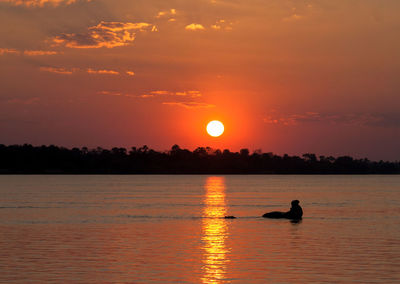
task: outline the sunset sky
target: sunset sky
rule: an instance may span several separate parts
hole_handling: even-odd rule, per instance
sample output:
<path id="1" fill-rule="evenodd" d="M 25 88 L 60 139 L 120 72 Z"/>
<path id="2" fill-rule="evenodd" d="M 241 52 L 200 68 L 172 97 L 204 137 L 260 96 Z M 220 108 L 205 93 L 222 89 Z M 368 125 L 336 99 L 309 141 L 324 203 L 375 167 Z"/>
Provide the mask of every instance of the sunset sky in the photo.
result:
<path id="1" fill-rule="evenodd" d="M 174 143 L 192 150 L 199 146 L 236 150 L 243 148 L 281 154 L 299 155 L 310 152 L 320 155 L 350 155 L 360 158 L 400 160 L 400 0 L 230 0 L 0 0 L 0 144 L 52 144 L 69 147 L 125 147 L 146 145 L 157 150 L 168 150 Z M 223 121 L 226 132 L 218 139 L 206 134 L 206 124 L 213 119 Z"/>

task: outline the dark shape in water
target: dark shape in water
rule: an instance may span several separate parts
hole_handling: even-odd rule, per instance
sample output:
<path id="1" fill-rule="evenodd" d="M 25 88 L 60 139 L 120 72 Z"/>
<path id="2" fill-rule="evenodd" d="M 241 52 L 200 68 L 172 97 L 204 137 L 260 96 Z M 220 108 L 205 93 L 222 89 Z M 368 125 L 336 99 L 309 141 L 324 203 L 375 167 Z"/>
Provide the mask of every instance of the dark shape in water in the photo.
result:
<path id="1" fill-rule="evenodd" d="M 261 217 L 268 218 L 279 219 L 286 218 L 284 219 L 298 220 L 302 219 L 303 211 L 301 207 L 300 205 L 299 207 L 299 202 L 298 200 L 294 200 L 291 202 L 291 206 L 290 211 L 286 212 L 273 211 L 273 212 L 266 213 Z"/>
<path id="2" fill-rule="evenodd" d="M 236 219 L 236 217 L 234 216 L 226 216 L 223 218 L 228 219 Z"/>

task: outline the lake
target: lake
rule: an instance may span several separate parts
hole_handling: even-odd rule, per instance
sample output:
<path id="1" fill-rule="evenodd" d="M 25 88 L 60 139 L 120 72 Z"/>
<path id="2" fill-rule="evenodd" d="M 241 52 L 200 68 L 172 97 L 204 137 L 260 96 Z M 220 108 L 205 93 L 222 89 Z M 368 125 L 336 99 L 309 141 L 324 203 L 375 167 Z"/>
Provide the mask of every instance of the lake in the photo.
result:
<path id="1" fill-rule="evenodd" d="M 180 175 L 104 176 L 0 176 L 0 283 L 9 283 L 186 283 L 400 283 L 400 176 L 349 176 L 241 175 L 224 176 Z M 259 217 L 267 211 L 288 211 L 292 199 L 299 199 L 304 212 L 303 220 L 295 224 L 287 220 L 272 220 Z M 223 219 L 227 215 L 234 215 L 238 219 Z"/>

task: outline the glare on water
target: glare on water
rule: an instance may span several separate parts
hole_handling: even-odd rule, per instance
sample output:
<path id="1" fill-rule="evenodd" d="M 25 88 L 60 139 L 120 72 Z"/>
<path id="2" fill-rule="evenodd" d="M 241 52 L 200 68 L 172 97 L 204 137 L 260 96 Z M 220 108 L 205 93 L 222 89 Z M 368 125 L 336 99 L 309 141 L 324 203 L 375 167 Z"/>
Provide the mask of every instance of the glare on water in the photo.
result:
<path id="1" fill-rule="evenodd" d="M 205 204 L 202 227 L 203 235 L 202 237 L 204 254 L 203 258 L 204 264 L 203 268 L 204 272 L 204 276 L 202 278 L 203 283 L 218 283 L 225 278 L 227 258 L 227 254 L 228 250 L 225 243 L 225 240 L 228 236 L 228 229 L 227 222 L 224 218 L 227 211 L 225 197 L 225 181 L 223 177 L 207 177 L 205 188 L 206 190 L 204 204 Z"/>

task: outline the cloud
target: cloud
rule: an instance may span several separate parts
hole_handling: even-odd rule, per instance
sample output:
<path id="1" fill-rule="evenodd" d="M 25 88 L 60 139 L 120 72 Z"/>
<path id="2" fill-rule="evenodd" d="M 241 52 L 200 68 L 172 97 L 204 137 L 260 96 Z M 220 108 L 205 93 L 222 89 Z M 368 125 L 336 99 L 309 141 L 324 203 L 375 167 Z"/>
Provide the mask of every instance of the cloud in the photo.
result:
<path id="1" fill-rule="evenodd" d="M 88 70 L 87 68 L 87 73 L 92 74 L 97 74 L 114 75 L 119 75 L 120 73 L 116 71 L 112 70 L 107 70 L 103 69 L 101 70 L 97 70 L 89 68 Z"/>
<path id="2" fill-rule="evenodd" d="M 36 7 L 42 7 L 46 5 L 50 5 L 55 7 L 61 5 L 69 5 L 74 3 L 78 1 L 76 0 L 0 0 L 0 4 L 2 2 L 17 6 Z M 92 0 L 87 0 L 88 3 Z"/>
<path id="3" fill-rule="evenodd" d="M 64 74 L 68 75 L 72 74 L 78 69 L 67 69 L 60 67 L 40 67 L 40 70 L 43 71 L 53 73 L 60 74 Z"/>
<path id="4" fill-rule="evenodd" d="M 279 124 L 288 126 L 289 125 L 297 125 L 302 122 L 312 122 L 319 121 L 321 120 L 321 116 L 319 113 L 315 112 L 307 112 L 303 114 L 298 114 L 282 115 L 276 114 L 274 110 L 272 114 L 267 116 L 262 120 L 266 123 L 271 124 Z"/>
<path id="5" fill-rule="evenodd" d="M 200 97 L 203 95 L 199 92 L 201 91 L 186 91 L 182 92 L 176 92 L 175 95 L 178 96 L 190 97 L 193 98 Z"/>
<path id="6" fill-rule="evenodd" d="M 301 20 L 305 17 L 297 14 L 293 14 L 293 15 L 286 17 L 281 20 L 284 22 L 292 22 L 296 21 Z"/>
<path id="7" fill-rule="evenodd" d="M 155 97 L 155 95 L 151 94 L 145 94 L 138 96 L 141 98 L 148 98 Z"/>
<path id="8" fill-rule="evenodd" d="M 158 91 L 151 91 L 150 94 L 153 95 L 169 95 L 173 94 L 173 93 L 169 91 L 160 90 Z"/>
<path id="9" fill-rule="evenodd" d="M 97 93 L 101 95 L 114 96 L 122 96 L 124 95 L 118 92 L 105 91 L 101 91 Z"/>
<path id="10" fill-rule="evenodd" d="M 162 102 L 163 105 L 175 106 L 182 107 L 187 109 L 210 108 L 216 107 L 215 105 L 201 102 L 190 101 L 190 99 L 201 97 L 201 92 L 197 91 L 174 92 L 162 90 L 154 91 L 147 94 L 138 95 L 132 94 L 127 94 L 115 91 L 101 91 L 96 94 L 102 95 L 118 97 L 142 99 L 153 98 L 161 96 L 163 97 L 168 96 L 175 96 L 175 98 L 185 97 L 186 101 L 176 101 Z"/>
<path id="11" fill-rule="evenodd" d="M 200 24 L 193 23 L 188 25 L 184 28 L 187 30 L 194 31 L 201 30 L 205 30 L 204 26 Z"/>
<path id="12" fill-rule="evenodd" d="M 264 123 L 271 124 L 280 125 L 291 126 L 308 123 L 327 123 L 333 125 L 341 125 L 364 126 L 400 126 L 400 116 L 391 116 L 387 114 L 373 114 L 369 113 L 353 114 L 323 114 L 316 112 L 307 112 L 303 114 L 291 114 L 287 115 L 281 114 L 277 114 L 276 111 L 272 111 L 272 114 L 268 115 L 263 119 Z"/>
<path id="13" fill-rule="evenodd" d="M 40 99 L 37 97 L 32 97 L 34 98 L 22 99 L 13 99 L 7 100 L 7 103 L 12 104 L 28 105 L 37 104 Z"/>
<path id="14" fill-rule="evenodd" d="M 101 91 L 96 94 L 102 95 L 113 96 L 117 97 L 117 96 L 121 97 L 134 98 L 142 98 L 143 96 L 141 95 L 129 94 L 121 92 L 113 91 Z"/>
<path id="15" fill-rule="evenodd" d="M 233 29 L 233 24 L 232 22 L 228 23 L 228 22 L 222 19 L 222 20 L 217 21 L 214 25 L 211 25 L 211 28 L 215 30 L 224 30 L 229 31 Z"/>
<path id="16" fill-rule="evenodd" d="M 52 51 L 36 50 L 25 50 L 23 53 L 24 55 L 29 56 L 36 56 L 51 55 L 55 55 L 60 53 L 56 51 Z"/>
<path id="17" fill-rule="evenodd" d="M 4 48 L 0 48 L 0 55 L 9 54 L 20 54 L 20 51 L 19 51 L 15 49 Z"/>
<path id="18" fill-rule="evenodd" d="M 130 76 L 135 76 L 135 72 L 131 71 L 126 71 L 126 74 Z"/>
<path id="19" fill-rule="evenodd" d="M 88 69 L 80 68 L 74 68 L 68 69 L 61 67 L 52 67 L 44 66 L 39 68 L 41 69 L 39 70 L 53 73 L 64 74 L 71 74 L 77 72 L 82 72 L 95 75 L 121 75 L 121 73 L 117 71 L 109 69 L 100 69 L 86 68 Z M 126 72 L 129 76 L 133 76 L 135 74 L 131 71 L 126 71 Z M 133 75 L 130 74 L 133 73 Z"/>
<path id="20" fill-rule="evenodd" d="M 102 91 L 98 93 L 103 95 L 122 96 L 136 98 L 141 98 L 146 99 L 144 98 L 169 97 L 182 98 L 189 99 L 193 99 L 198 98 L 202 96 L 201 92 L 196 90 L 187 91 L 175 92 L 164 90 L 157 90 L 155 91 L 151 91 L 151 92 L 139 95 L 128 94 L 124 94 L 119 92 L 111 91 Z"/>
<path id="21" fill-rule="evenodd" d="M 177 106 L 182 107 L 188 109 L 205 108 L 212 108 L 216 106 L 214 105 L 205 103 L 197 102 L 163 102 L 162 105 Z"/>
<path id="22" fill-rule="evenodd" d="M 162 90 L 157 90 L 155 91 L 151 91 L 150 93 L 141 95 L 141 97 L 146 98 L 158 96 L 171 96 L 186 97 L 195 98 L 200 97 L 202 96 L 201 92 L 196 90 L 184 91 L 177 92 Z"/>
<path id="23" fill-rule="evenodd" d="M 171 10 L 161 11 L 157 14 L 156 18 L 169 17 L 175 16 L 177 14 L 176 9 L 169 9 Z"/>
<path id="24" fill-rule="evenodd" d="M 1 55 L 10 54 L 16 54 L 20 55 L 22 54 L 26 56 L 36 56 L 51 55 L 55 55 L 60 53 L 56 51 L 34 50 L 26 50 L 22 51 L 14 49 L 6 48 L 0 48 L 0 57 Z"/>
<path id="25" fill-rule="evenodd" d="M 386 120 L 384 116 L 380 115 L 373 114 L 367 113 L 363 113 L 365 114 L 355 114 L 333 115 L 327 115 L 323 117 L 322 116 L 322 120 L 327 121 L 332 124 L 344 124 L 358 126 L 369 126 L 376 125 L 374 126 L 381 125 Z"/>
<path id="26" fill-rule="evenodd" d="M 101 21 L 98 25 L 89 27 L 87 32 L 78 34 L 78 33 L 63 34 L 59 36 L 54 37 L 53 40 L 54 45 L 62 45 L 71 48 L 99 48 L 103 47 L 110 48 L 129 45 L 135 40 L 136 32 L 148 30 L 156 31 L 158 29 L 148 23 L 113 22 L 107 22 Z"/>

